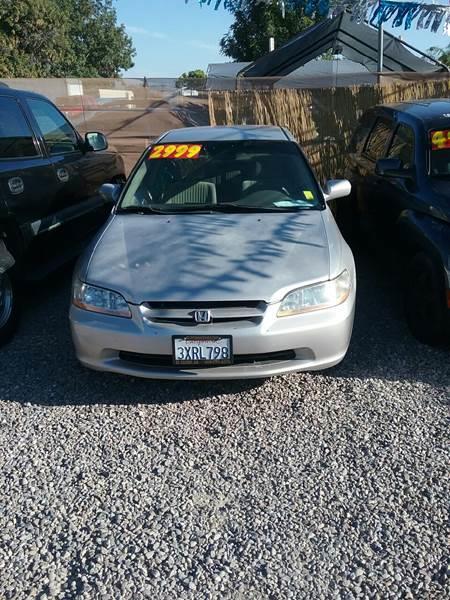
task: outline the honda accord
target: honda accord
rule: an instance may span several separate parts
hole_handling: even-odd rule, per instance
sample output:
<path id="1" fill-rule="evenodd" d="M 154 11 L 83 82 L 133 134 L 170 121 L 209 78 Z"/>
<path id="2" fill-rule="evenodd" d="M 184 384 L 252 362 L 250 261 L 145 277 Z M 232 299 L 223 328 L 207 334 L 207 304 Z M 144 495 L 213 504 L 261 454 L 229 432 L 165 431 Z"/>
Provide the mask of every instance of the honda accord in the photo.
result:
<path id="1" fill-rule="evenodd" d="M 106 183 L 101 192 L 116 202 L 110 219 L 79 262 L 75 271 L 70 315 L 72 334 L 79 361 L 88 368 L 150 378 L 197 379 L 257 378 L 298 371 L 326 369 L 342 361 L 350 343 L 354 314 L 356 286 L 354 259 L 335 222 L 328 201 L 351 193 L 348 181 L 329 180 L 322 190 L 297 142 L 285 128 L 260 126 L 200 127 L 174 130 L 165 134 L 143 154 L 124 188 Z"/>

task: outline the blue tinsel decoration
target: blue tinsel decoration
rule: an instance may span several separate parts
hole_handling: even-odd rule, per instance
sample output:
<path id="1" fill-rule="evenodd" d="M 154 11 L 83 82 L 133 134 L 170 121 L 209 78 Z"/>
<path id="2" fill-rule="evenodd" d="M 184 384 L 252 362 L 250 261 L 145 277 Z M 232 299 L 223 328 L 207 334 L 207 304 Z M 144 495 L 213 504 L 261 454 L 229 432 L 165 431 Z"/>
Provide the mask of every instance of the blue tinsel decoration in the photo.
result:
<path id="1" fill-rule="evenodd" d="M 330 0 L 306 0 L 306 8 L 305 5 L 305 0 L 284 0 L 284 3 L 287 8 L 305 7 L 305 13 L 310 14 L 317 13 L 322 16 L 328 15 Z M 195 0 L 202 6 L 212 6 L 217 11 L 222 5 L 224 9 L 239 8 L 244 0 Z M 270 4 L 273 0 L 259 0 L 260 3 Z M 186 5 L 190 0 L 185 0 Z"/>

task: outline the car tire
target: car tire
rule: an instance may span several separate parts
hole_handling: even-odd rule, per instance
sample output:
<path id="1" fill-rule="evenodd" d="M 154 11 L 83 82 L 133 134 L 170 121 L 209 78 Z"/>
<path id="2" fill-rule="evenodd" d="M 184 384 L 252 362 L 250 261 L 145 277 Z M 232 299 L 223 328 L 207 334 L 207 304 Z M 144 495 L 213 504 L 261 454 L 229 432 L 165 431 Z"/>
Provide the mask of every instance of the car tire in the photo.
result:
<path id="1" fill-rule="evenodd" d="M 445 300 L 445 290 L 443 277 L 440 269 L 436 262 L 425 253 L 420 252 L 413 257 L 407 270 L 407 280 L 405 284 L 405 309 L 407 321 L 410 329 L 415 337 L 424 344 L 436 346 L 444 343 L 447 336 L 447 312 Z"/>
<path id="2" fill-rule="evenodd" d="M 8 273 L 3 273 L 0 277 L 0 346 L 1 346 L 10 340 L 18 324 L 18 302 L 13 283 Z"/>

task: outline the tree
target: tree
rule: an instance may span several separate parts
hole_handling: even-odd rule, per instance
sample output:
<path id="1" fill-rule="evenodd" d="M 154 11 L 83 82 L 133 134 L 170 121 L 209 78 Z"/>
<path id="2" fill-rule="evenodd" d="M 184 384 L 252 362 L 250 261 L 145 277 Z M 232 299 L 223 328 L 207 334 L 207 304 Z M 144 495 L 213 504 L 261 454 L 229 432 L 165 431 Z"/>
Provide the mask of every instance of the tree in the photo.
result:
<path id="1" fill-rule="evenodd" d="M 197 69 L 181 75 L 176 82 L 176 88 L 188 87 L 192 89 L 204 89 L 205 81 L 207 77 L 205 72 L 201 69 Z"/>
<path id="2" fill-rule="evenodd" d="M 117 16 L 111 0 L 2 0 L 0 6 L 0 77 L 117 77 L 122 69 L 130 69 L 133 65 L 132 59 L 135 51 L 123 25 L 117 25 Z"/>
<path id="3" fill-rule="evenodd" d="M 0 77 L 44 77 L 52 75 L 54 68 L 63 58 L 67 46 L 65 22 L 53 1 L 45 0 L 26 1 L 8 0 L 3 0 L 0 6 Z"/>
<path id="4" fill-rule="evenodd" d="M 284 19 L 278 2 L 273 0 L 272 4 L 263 3 L 256 0 L 245 0 L 241 3 L 232 4 L 230 9 L 235 19 L 228 32 L 221 40 L 220 44 L 222 53 L 236 61 L 254 61 L 269 51 L 269 38 L 274 36 L 277 46 L 281 46 L 291 38 L 319 20 L 318 16 L 313 18 L 306 16 L 304 8 L 286 2 L 286 10 Z"/>
<path id="5" fill-rule="evenodd" d="M 441 62 L 450 67 L 450 43 L 446 48 L 432 47 L 428 49 L 429 53 L 436 58 Z"/>

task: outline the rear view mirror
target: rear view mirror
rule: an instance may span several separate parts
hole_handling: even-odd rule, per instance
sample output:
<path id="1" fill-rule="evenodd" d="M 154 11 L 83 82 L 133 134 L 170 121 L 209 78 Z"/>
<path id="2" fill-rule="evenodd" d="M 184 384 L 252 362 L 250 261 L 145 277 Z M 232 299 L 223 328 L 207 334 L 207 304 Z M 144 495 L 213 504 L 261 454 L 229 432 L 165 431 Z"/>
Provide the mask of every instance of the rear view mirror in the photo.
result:
<path id="1" fill-rule="evenodd" d="M 105 135 L 99 132 L 88 132 L 85 136 L 86 149 L 93 151 L 102 151 L 108 149 L 108 143 Z"/>
<path id="2" fill-rule="evenodd" d="M 325 185 L 324 189 L 324 193 L 326 202 L 337 199 L 343 197 L 349 196 L 351 192 L 351 183 L 345 179 L 340 180 L 328 180 Z"/>
<path id="3" fill-rule="evenodd" d="M 124 185 L 119 184 L 105 183 L 100 187 L 99 192 L 100 196 L 107 202 L 114 204 L 118 202 L 123 186 Z"/>

